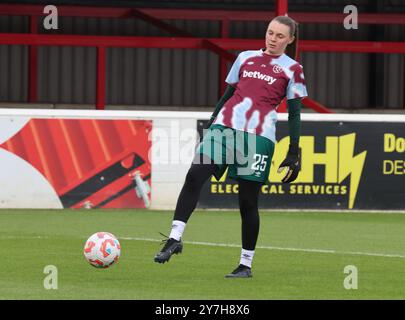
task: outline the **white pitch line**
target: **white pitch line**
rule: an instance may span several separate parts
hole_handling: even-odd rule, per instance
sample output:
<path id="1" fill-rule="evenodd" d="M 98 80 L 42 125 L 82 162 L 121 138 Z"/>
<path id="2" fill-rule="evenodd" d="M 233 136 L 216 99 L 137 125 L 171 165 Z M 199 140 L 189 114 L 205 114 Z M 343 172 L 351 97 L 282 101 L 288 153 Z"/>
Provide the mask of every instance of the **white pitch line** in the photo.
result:
<path id="1" fill-rule="evenodd" d="M 343 255 L 350 255 L 371 256 L 375 257 L 398 258 L 405 259 L 405 255 L 393 254 L 374 253 L 364 252 L 340 251 L 324 249 L 299 248 L 267 246 L 258 246 L 255 248 L 269 250 L 290 251 L 300 252 L 319 253 L 338 254 Z M 240 248 L 239 244 L 214 243 L 207 242 L 188 241 L 182 241 L 186 244 L 197 245 L 201 245 L 219 247 L 235 247 Z M 154 239 L 150 238 L 130 237 L 120 237 L 120 239 L 127 240 L 143 241 L 156 242 L 160 242 L 163 240 Z"/>
<path id="2" fill-rule="evenodd" d="M 319 253 L 337 254 L 344 255 L 350 255 L 371 256 L 375 257 L 398 258 L 405 259 L 405 255 L 393 254 L 374 253 L 364 252 L 340 251 L 325 249 L 299 248 L 284 247 L 266 246 L 257 246 L 256 248 L 269 250 L 290 251 L 300 252 Z M 189 241 L 182 241 L 186 244 L 211 246 L 218 247 L 231 247 L 240 248 L 240 244 L 213 243 L 209 242 Z M 12 236 L 1 236 L 0 240 L 19 239 L 50 239 L 46 236 L 30 236 L 26 237 L 22 236 L 20 237 Z M 119 239 L 126 240 L 142 241 L 157 242 L 161 242 L 162 240 L 150 238 L 134 237 L 119 237 Z"/>
<path id="3" fill-rule="evenodd" d="M 17 240 L 34 239 L 48 239 L 48 237 L 46 236 L 0 236 L 0 240 L 8 240 L 12 239 Z"/>

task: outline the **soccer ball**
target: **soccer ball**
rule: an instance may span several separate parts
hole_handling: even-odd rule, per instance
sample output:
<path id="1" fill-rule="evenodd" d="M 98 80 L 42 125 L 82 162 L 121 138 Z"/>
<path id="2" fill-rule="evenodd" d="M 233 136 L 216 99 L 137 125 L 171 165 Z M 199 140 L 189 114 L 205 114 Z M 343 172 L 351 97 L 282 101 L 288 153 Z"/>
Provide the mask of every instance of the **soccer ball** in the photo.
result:
<path id="1" fill-rule="evenodd" d="M 121 253 L 121 248 L 120 244 L 118 240 L 113 234 L 106 232 L 97 232 L 89 237 L 85 244 L 84 249 L 84 255 L 87 261 L 93 266 L 97 268 L 107 268 L 109 267 L 118 261 Z"/>

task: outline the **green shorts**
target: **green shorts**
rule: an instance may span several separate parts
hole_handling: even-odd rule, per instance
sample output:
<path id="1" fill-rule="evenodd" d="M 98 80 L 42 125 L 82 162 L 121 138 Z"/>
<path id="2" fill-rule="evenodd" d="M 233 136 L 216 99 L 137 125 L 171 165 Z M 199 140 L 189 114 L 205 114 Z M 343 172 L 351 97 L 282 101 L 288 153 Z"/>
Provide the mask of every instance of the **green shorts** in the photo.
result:
<path id="1" fill-rule="evenodd" d="M 204 136 L 201 142 L 198 146 L 196 152 L 208 156 L 213 162 L 219 166 L 218 170 L 213 174 L 218 181 L 227 169 L 230 178 L 237 180 L 241 179 L 264 183 L 268 181 L 271 163 L 274 151 L 274 143 L 270 140 L 264 137 L 254 134 L 234 129 L 220 125 L 212 125 L 209 129 L 205 130 Z"/>

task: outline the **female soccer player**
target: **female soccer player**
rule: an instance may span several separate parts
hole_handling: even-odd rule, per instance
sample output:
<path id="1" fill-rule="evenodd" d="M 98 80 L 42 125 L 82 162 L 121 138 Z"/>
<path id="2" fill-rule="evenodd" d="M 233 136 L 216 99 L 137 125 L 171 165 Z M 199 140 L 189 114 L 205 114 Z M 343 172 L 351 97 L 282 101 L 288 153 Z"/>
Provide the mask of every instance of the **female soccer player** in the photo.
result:
<path id="1" fill-rule="evenodd" d="M 296 22 L 287 16 L 278 16 L 269 23 L 265 38 L 265 49 L 240 52 L 226 79 L 228 86 L 224 94 L 218 103 L 209 123 L 209 127 L 197 150 L 195 159 L 188 172 L 176 206 L 170 235 L 161 251 L 154 258 L 155 262 L 162 263 L 168 261 L 173 254 L 181 253 L 183 246 L 181 238 L 188 220 L 196 206 L 202 186 L 213 174 L 219 180 L 227 167 L 230 178 L 237 180 L 239 185 L 238 197 L 242 224 L 242 247 L 239 267 L 225 277 L 232 278 L 245 278 L 252 277 L 251 267 L 259 231 L 258 197 L 261 187 L 268 179 L 276 139 L 275 135 L 278 105 L 286 96 L 289 115 L 288 119 L 290 143 L 286 159 L 281 164 L 278 171 L 287 170 L 282 182 L 289 183 L 295 180 L 300 169 L 299 148 L 301 99 L 307 95 L 302 66 L 294 60 L 298 33 Z"/>

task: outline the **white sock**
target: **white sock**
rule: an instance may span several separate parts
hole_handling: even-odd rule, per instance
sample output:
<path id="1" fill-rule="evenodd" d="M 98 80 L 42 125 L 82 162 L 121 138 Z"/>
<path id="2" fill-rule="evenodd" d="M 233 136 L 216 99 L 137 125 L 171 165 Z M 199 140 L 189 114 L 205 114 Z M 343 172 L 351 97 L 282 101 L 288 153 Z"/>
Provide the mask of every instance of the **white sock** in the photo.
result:
<path id="1" fill-rule="evenodd" d="M 254 254 L 254 250 L 246 250 L 242 248 L 241 253 L 240 265 L 241 264 L 242 264 L 251 268 L 253 258 Z"/>
<path id="2" fill-rule="evenodd" d="M 185 228 L 186 224 L 186 223 L 183 222 L 178 220 L 173 220 L 172 225 L 171 234 L 170 232 L 169 238 L 173 238 L 179 241 L 181 238 Z"/>

